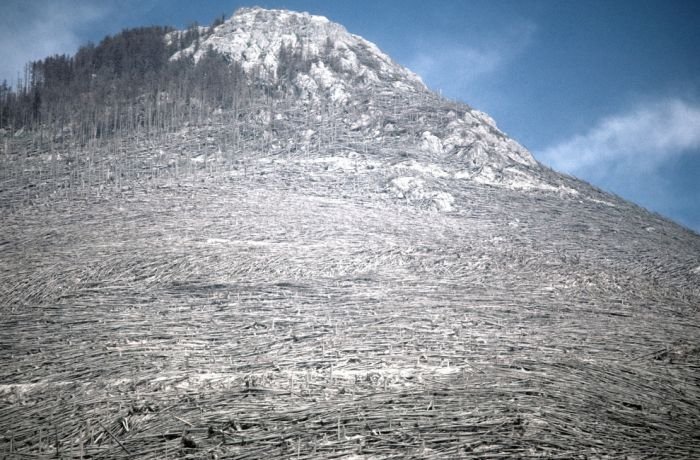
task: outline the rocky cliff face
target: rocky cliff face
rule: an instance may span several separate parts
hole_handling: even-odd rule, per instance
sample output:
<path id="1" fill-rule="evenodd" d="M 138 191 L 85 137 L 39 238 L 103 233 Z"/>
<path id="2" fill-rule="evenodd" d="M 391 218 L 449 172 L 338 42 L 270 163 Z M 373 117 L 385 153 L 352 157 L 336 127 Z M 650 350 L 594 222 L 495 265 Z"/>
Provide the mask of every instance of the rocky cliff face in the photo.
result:
<path id="1" fill-rule="evenodd" d="M 193 45 L 180 53 L 199 58 L 210 48 L 239 63 L 253 77 L 271 83 L 288 83 L 309 96 L 328 97 L 337 102 L 349 102 L 350 94 L 367 85 L 374 83 L 407 91 L 427 91 L 417 75 L 395 63 L 374 44 L 356 35 L 351 34 L 342 26 L 320 16 L 281 10 L 268 10 L 257 8 L 245 8 L 237 11 L 229 20 L 209 31 L 208 36 L 197 45 Z M 299 62 L 291 62 L 293 58 L 307 62 L 305 71 L 297 73 L 291 81 L 284 80 L 288 75 L 290 66 L 300 66 Z M 327 93 L 319 94 L 323 89 Z"/>
<path id="2" fill-rule="evenodd" d="M 397 140 L 406 151 L 423 152 L 430 162 L 438 162 L 450 177 L 504 187 L 547 190 L 558 192 L 570 191 L 544 178 L 537 163 L 529 152 L 498 129 L 495 122 L 487 115 L 470 107 L 441 99 L 427 89 L 418 76 L 393 61 L 374 44 L 348 32 L 341 26 L 323 17 L 287 11 L 253 8 L 239 10 L 232 18 L 210 31 L 203 41 L 175 55 L 174 60 L 190 54 L 197 59 L 209 50 L 214 50 L 241 64 L 252 81 L 262 82 L 294 95 L 297 104 L 317 104 L 332 103 L 335 107 L 332 113 L 315 114 L 320 117 L 331 116 L 339 123 L 338 130 L 354 131 L 362 136 L 365 143 Z M 278 122 L 285 122 L 284 114 L 276 114 Z"/>

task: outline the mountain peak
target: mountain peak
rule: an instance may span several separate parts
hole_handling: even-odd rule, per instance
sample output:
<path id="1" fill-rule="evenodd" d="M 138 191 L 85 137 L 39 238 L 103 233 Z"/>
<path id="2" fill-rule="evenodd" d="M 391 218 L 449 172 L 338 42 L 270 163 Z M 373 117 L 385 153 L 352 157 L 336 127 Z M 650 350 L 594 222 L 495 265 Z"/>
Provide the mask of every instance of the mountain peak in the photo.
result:
<path id="1" fill-rule="evenodd" d="M 238 9 L 230 19 L 212 30 L 202 42 L 191 46 L 174 56 L 191 55 L 197 60 L 210 49 L 222 54 L 241 65 L 245 72 L 269 83 L 278 83 L 290 85 L 301 94 L 311 97 L 317 96 L 320 92 L 327 93 L 334 102 L 347 102 L 354 88 L 370 85 L 389 85 L 398 89 L 410 91 L 425 91 L 426 87 L 417 75 L 396 63 L 373 43 L 349 32 L 341 25 L 333 22 L 324 17 L 285 10 L 271 10 L 256 7 Z"/>
<path id="2" fill-rule="evenodd" d="M 239 65 L 254 85 L 263 84 L 279 92 L 290 94 L 295 101 L 330 102 L 344 107 L 349 130 L 357 132 L 364 140 L 391 137 L 409 147 L 465 168 L 460 177 L 495 185 L 513 187 L 558 188 L 545 185 L 536 176 L 537 163 L 528 151 L 500 131 L 490 117 L 465 105 L 448 101 L 428 89 L 417 75 L 394 61 L 373 43 L 349 32 L 341 25 L 320 16 L 284 10 L 271 10 L 256 7 L 240 9 L 229 19 L 207 32 L 202 39 L 174 55 L 173 59 L 191 55 L 196 61 L 212 50 Z"/>
<path id="3" fill-rule="evenodd" d="M 345 458 L 600 457 L 687 458 L 700 451 L 700 346 L 700 236 L 576 179 L 539 166 L 528 152 L 499 130 L 490 116 L 428 90 L 372 45 L 319 16 L 257 9 L 245 9 L 214 27 L 134 29 L 80 49 L 75 58 L 57 56 L 27 66 L 27 81 L 17 94 L 0 87 L 0 423 L 0 450 L 17 458 L 44 457 L 51 451 L 117 458 L 158 459 L 169 450 L 180 457 Z M 57 401 L 65 414 L 90 414 L 96 429 L 85 428 L 73 417 L 56 417 Z M 185 49 L 186 59 L 170 59 Z"/>

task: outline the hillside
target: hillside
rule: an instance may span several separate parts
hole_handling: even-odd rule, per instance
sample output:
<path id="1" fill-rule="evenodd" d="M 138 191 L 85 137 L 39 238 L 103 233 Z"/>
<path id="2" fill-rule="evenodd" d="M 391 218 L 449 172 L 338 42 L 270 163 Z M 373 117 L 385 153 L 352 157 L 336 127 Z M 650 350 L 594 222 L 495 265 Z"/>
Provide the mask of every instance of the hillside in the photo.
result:
<path id="1" fill-rule="evenodd" d="M 140 90 L 112 104 L 84 89 L 93 118 L 66 108 L 64 119 L 47 122 L 50 105 L 40 105 L 39 116 L 4 129 L 0 164 L 0 452 L 9 458 L 388 458 L 693 458 L 700 452 L 700 235 L 578 180 L 545 168 L 481 111 L 439 97 L 374 45 L 322 17 L 283 11 L 244 8 L 224 22 L 202 30 L 194 41 L 179 39 L 189 32 L 158 29 L 163 69 L 180 68 L 185 79 L 133 84 Z M 207 69 L 228 72 L 230 86 L 206 83 Z M 123 81 L 105 70 L 105 82 Z"/>

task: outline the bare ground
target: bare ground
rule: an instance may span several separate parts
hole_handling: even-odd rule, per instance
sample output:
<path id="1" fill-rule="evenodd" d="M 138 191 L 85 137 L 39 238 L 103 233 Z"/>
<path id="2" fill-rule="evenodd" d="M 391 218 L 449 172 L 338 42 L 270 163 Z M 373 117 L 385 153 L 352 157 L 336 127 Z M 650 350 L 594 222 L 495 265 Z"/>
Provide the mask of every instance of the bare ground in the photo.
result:
<path id="1" fill-rule="evenodd" d="M 588 199 L 464 184 L 453 190 L 456 211 L 439 213 L 428 204 L 396 198 L 383 187 L 391 177 L 379 170 L 350 175 L 316 165 L 297 170 L 251 159 L 245 168 L 197 175 L 187 180 L 157 179 L 119 191 L 67 190 L 50 199 L 3 207 L 0 243 L 0 455 L 9 458 L 511 458 L 691 458 L 700 454 L 700 236 L 621 201 L 587 189 Z"/>

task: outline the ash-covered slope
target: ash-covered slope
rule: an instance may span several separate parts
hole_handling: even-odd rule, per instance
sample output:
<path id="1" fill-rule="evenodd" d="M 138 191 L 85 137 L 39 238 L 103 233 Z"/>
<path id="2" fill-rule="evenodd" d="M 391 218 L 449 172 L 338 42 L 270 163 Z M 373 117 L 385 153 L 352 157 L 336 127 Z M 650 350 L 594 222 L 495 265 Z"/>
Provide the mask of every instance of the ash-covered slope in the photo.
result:
<path id="1" fill-rule="evenodd" d="M 212 30 L 203 41 L 175 54 L 172 60 L 191 55 L 197 60 L 213 49 L 240 65 L 255 84 L 264 83 L 294 96 L 295 102 L 313 105 L 330 101 L 336 106 L 334 111 L 325 115 L 340 123 L 336 130 L 359 131 L 365 139 L 395 137 L 399 134 L 411 134 L 400 139 L 402 146 L 418 149 L 445 159 L 455 168 L 459 177 L 490 184 L 526 188 L 558 189 L 557 184 L 549 184 L 538 173 L 539 166 L 528 151 L 500 131 L 489 116 L 472 108 L 440 99 L 426 88 L 417 75 L 393 61 L 374 44 L 358 36 L 348 33 L 345 28 L 323 17 L 287 11 L 253 8 L 239 10 L 232 18 Z M 284 121 L 284 115 L 275 113 L 277 122 Z"/>
<path id="2" fill-rule="evenodd" d="M 210 48 L 229 57 L 240 64 L 246 72 L 259 80 L 275 84 L 281 80 L 310 97 L 319 97 L 319 89 L 328 91 L 323 96 L 337 102 L 347 102 L 358 88 L 370 83 L 381 83 L 398 89 L 410 91 L 425 91 L 425 86 L 417 75 L 395 63 L 374 44 L 358 36 L 348 33 L 344 27 L 324 17 L 282 10 L 267 10 L 259 8 L 245 8 L 239 10 L 227 21 L 213 29 L 203 41 L 176 54 L 174 58 L 191 55 L 199 60 Z M 309 62 L 304 71 L 292 75 L 290 67 L 299 66 L 300 61 Z"/>
<path id="3" fill-rule="evenodd" d="M 192 93 L 179 110 L 193 117 L 156 133 L 141 125 L 127 135 L 97 138 L 80 146 L 65 140 L 46 145 L 38 132 L 3 137 L 0 168 L 0 451 L 11 457 L 49 455 L 67 458 L 507 458 L 694 458 L 700 450 L 700 347 L 700 236 L 585 183 L 544 168 L 481 112 L 440 98 L 371 45 L 323 19 L 298 13 L 245 9 L 203 36 L 198 47 L 172 57 L 187 64 L 187 52 L 206 60 L 208 45 L 245 71 L 246 86 L 237 83 L 234 104 L 206 113 L 202 94 Z M 157 102 L 171 102 L 173 94 L 162 90 Z"/>

